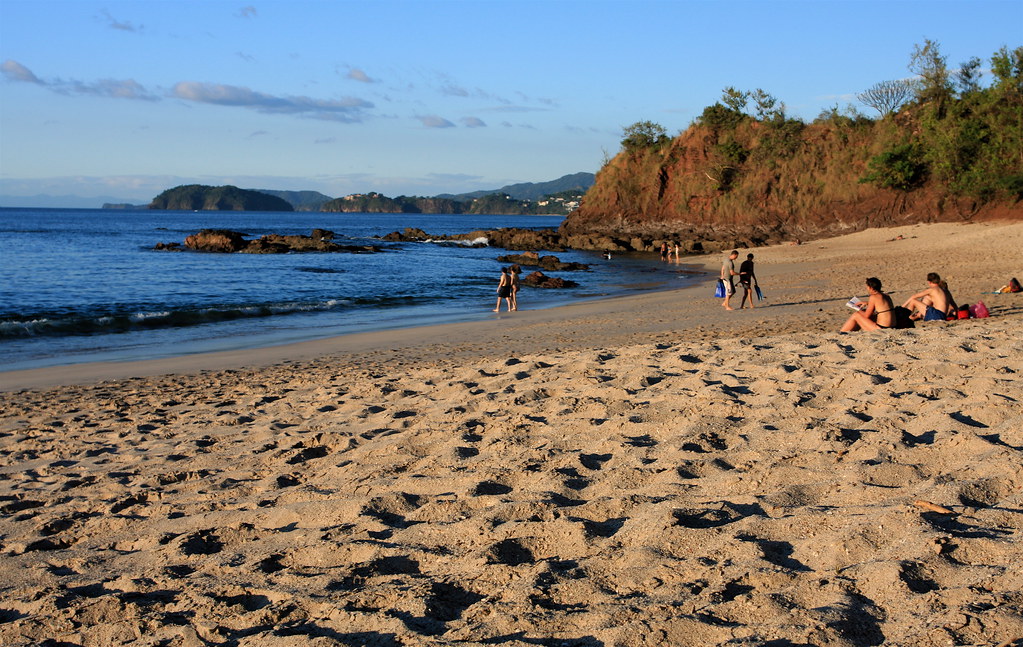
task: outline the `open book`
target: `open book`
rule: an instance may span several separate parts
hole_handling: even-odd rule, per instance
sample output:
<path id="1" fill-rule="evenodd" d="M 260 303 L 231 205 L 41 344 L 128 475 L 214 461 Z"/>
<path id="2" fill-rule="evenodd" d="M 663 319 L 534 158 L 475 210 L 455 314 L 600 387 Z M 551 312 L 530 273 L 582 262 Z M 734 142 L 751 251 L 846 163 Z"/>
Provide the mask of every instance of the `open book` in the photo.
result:
<path id="1" fill-rule="evenodd" d="M 854 295 L 846 304 L 849 308 L 856 310 L 861 310 L 860 306 L 863 302 Z"/>

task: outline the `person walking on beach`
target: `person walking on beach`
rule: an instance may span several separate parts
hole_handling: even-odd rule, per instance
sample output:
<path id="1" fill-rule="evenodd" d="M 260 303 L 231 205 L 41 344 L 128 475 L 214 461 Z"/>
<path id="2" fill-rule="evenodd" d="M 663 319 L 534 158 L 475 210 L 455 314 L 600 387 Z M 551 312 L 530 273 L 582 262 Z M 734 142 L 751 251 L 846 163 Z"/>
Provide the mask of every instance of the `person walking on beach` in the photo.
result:
<path id="1" fill-rule="evenodd" d="M 660 247 L 660 256 L 662 261 L 667 261 L 669 254 L 669 249 L 667 241 L 663 241 Z"/>
<path id="2" fill-rule="evenodd" d="M 739 275 L 735 270 L 734 260 L 738 257 L 738 250 L 732 250 L 724 260 L 722 265 L 720 277 L 724 284 L 725 290 L 725 296 L 722 305 L 726 310 L 734 310 L 729 303 L 731 297 L 735 290 L 734 281 L 733 277 Z"/>
<path id="3" fill-rule="evenodd" d="M 511 310 L 517 311 L 517 296 L 520 286 L 520 279 L 521 267 L 517 264 L 513 264 L 509 269 L 511 293 L 510 299 L 511 303 Z"/>
<path id="4" fill-rule="evenodd" d="M 494 312 L 500 312 L 501 300 L 504 299 L 507 305 L 508 311 L 511 311 L 512 307 L 511 299 L 512 289 L 510 272 L 508 268 L 502 266 L 500 281 L 497 290 L 497 300 Z"/>
<path id="5" fill-rule="evenodd" d="M 739 282 L 744 291 L 740 306 L 740 309 L 745 308 L 747 297 L 749 300 L 749 308 L 754 308 L 753 289 L 758 283 L 755 275 L 753 258 L 753 254 L 749 253 L 746 260 L 741 263 L 739 271 Z"/>

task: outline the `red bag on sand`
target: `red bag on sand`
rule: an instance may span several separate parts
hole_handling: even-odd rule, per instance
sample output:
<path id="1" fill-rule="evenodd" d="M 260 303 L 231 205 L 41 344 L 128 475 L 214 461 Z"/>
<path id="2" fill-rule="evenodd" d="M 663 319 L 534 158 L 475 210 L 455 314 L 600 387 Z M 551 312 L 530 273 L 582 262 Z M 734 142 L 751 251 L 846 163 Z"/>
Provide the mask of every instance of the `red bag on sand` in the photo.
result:
<path id="1" fill-rule="evenodd" d="M 984 303 L 981 301 L 976 304 L 970 307 L 970 313 L 972 317 L 977 318 L 985 318 L 989 317 L 989 312 L 987 308 Z"/>

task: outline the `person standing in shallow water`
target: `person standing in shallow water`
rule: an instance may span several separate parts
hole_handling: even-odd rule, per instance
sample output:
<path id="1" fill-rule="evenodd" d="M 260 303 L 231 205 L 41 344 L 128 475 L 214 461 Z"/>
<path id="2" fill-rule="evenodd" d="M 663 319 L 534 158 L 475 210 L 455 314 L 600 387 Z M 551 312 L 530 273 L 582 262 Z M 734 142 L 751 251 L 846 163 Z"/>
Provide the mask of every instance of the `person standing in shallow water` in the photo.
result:
<path id="1" fill-rule="evenodd" d="M 494 312 L 500 312 L 501 300 L 505 300 L 508 310 L 511 311 L 512 307 L 511 297 L 512 291 L 511 276 L 508 268 L 502 266 L 501 271 L 501 276 L 497 290 L 497 300 Z"/>
<path id="2" fill-rule="evenodd" d="M 739 275 L 735 270 L 734 260 L 738 257 L 738 250 L 732 250 L 724 260 L 722 265 L 720 277 L 724 284 L 725 290 L 725 295 L 722 305 L 726 310 L 734 310 L 729 303 L 731 297 L 735 290 L 734 281 L 733 277 Z"/>
<path id="3" fill-rule="evenodd" d="M 509 268 L 509 272 L 511 291 L 510 301 L 511 305 L 511 310 L 517 311 L 517 296 L 520 286 L 520 278 L 521 268 L 518 264 L 514 264 Z"/>

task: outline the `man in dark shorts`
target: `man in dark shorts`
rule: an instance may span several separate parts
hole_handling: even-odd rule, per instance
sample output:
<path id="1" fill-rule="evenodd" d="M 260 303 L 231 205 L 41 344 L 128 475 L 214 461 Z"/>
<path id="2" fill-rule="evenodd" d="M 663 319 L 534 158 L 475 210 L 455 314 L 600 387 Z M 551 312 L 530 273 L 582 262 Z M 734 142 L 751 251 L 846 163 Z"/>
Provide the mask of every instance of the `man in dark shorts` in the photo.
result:
<path id="1" fill-rule="evenodd" d="M 932 321 L 945 321 L 950 313 L 955 309 L 955 305 L 947 286 L 937 273 L 931 272 L 926 277 L 928 288 L 910 297 L 902 306 L 912 311 L 911 318 L 915 320 Z"/>
<path id="2" fill-rule="evenodd" d="M 744 290 L 744 293 L 741 302 L 740 309 L 744 308 L 747 298 L 749 301 L 749 307 L 754 309 L 753 288 L 757 283 L 754 270 L 753 254 L 749 253 L 746 260 L 741 263 L 739 271 L 739 282 Z"/>

